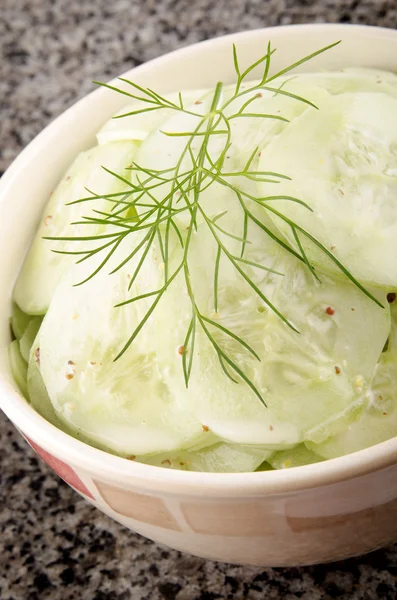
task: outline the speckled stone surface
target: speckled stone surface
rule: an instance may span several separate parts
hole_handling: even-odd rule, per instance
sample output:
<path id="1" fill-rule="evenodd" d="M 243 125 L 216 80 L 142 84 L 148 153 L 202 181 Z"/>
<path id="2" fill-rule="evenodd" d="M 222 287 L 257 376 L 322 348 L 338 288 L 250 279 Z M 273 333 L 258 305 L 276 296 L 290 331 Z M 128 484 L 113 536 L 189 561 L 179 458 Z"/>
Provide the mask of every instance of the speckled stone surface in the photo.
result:
<path id="1" fill-rule="evenodd" d="M 0 417 L 0 600 L 151 600 L 282 599 L 327 600 L 333 598 L 348 600 L 397 599 L 397 547 L 391 547 L 364 557 L 330 565 L 293 569 L 262 569 L 218 564 L 168 550 L 126 530 L 100 513 L 62 482 L 39 460 L 6 420 Z M 106 79 L 155 56 L 181 46 L 224 33 L 270 25 L 319 21 L 348 22 L 397 27 L 397 1 L 376 0 L 139 0 L 0 0 L 0 171 L 4 170 L 21 149 L 53 118 L 92 88 L 91 79 Z"/>

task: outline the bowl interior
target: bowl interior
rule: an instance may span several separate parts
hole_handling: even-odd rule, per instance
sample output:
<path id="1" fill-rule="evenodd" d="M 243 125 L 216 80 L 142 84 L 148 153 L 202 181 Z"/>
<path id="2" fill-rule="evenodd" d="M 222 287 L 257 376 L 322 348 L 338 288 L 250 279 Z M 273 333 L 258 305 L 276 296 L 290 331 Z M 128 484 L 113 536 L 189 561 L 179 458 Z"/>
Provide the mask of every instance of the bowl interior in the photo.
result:
<path id="1" fill-rule="evenodd" d="M 8 319 L 13 285 L 27 249 L 49 195 L 66 169 L 78 152 L 95 143 L 95 134 L 103 123 L 127 102 L 125 97 L 101 87 L 70 108 L 51 124 L 22 152 L 1 180 L 0 187 L 0 375 L 0 405 L 16 426 L 56 454 L 71 453 L 79 463 L 83 461 L 110 472 L 119 471 L 147 476 L 159 469 L 134 464 L 88 447 L 58 431 L 34 412 L 16 390 L 9 372 L 7 349 L 10 338 Z M 306 25 L 273 28 L 235 34 L 195 45 L 166 55 L 127 72 L 124 76 L 144 86 L 148 86 L 163 92 L 184 89 L 209 87 L 219 81 L 232 82 L 235 75 L 232 56 L 232 43 L 236 44 L 241 65 L 248 66 L 266 52 L 268 40 L 277 50 L 272 59 L 272 71 L 276 72 L 327 45 L 341 40 L 341 44 L 297 69 L 309 71 L 361 66 L 390 70 L 397 70 L 397 31 L 359 26 Z M 322 477 L 326 471 L 335 478 L 356 469 L 395 460 L 397 453 L 397 440 L 393 439 L 372 449 L 331 461 L 321 467 Z M 296 473 L 256 473 L 250 475 L 282 482 L 295 477 Z M 163 478 L 193 480 L 197 474 L 177 473 L 161 469 Z M 303 473 L 302 477 L 314 477 L 321 472 L 316 465 L 297 469 Z M 233 474 L 222 479 L 237 482 L 238 474 Z M 245 482 L 255 481 L 244 474 Z M 211 474 L 199 474 L 205 477 L 210 481 Z"/>

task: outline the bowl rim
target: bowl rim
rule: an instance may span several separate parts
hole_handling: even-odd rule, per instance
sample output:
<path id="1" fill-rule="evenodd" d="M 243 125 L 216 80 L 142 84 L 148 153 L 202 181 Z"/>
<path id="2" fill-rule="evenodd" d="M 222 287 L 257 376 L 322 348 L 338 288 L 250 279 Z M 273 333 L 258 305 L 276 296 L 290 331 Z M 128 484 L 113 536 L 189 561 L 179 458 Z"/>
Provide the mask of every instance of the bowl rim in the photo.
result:
<path id="1" fill-rule="evenodd" d="M 0 373 L 0 406 L 19 431 L 59 458 L 84 471 L 114 482 L 122 482 L 123 486 L 134 486 L 157 492 L 161 489 L 167 489 L 167 493 L 176 494 L 222 496 L 250 496 L 290 492 L 327 485 L 359 477 L 372 472 L 390 467 L 397 462 L 397 437 L 360 451 L 322 462 L 290 469 L 248 473 L 212 473 L 179 471 L 139 463 L 116 456 L 88 445 L 66 434 L 41 417 Z M 300 30 L 308 34 L 324 29 L 338 31 L 349 29 L 356 31 L 375 32 L 385 38 L 385 43 L 389 39 L 397 40 L 397 30 L 380 27 L 363 25 L 312 23 L 308 24 L 286 25 L 238 32 L 196 43 L 165 54 L 127 71 L 122 76 L 140 72 L 164 60 L 174 59 L 182 54 L 187 56 L 198 47 L 222 44 L 226 38 L 244 42 L 244 38 L 263 32 Z M 55 119 L 40 133 L 29 144 L 16 158 L 0 180 L 0 196 L 7 194 L 7 189 L 18 173 L 22 165 L 34 154 L 49 132 L 78 108 L 83 109 L 93 96 L 99 96 L 104 89 L 98 89 L 91 92 L 75 103 Z M 109 83 L 115 83 L 115 77 Z"/>

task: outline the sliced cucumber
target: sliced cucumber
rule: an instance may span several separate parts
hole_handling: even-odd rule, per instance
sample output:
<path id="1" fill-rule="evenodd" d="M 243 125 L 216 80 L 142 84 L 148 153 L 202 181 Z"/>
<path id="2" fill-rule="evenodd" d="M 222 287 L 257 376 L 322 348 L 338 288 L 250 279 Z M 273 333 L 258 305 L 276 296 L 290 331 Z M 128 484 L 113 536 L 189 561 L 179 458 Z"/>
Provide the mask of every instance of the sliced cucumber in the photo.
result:
<path id="1" fill-rule="evenodd" d="M 79 156 L 53 195 L 16 286 L 15 297 L 18 304 L 11 323 L 17 339 L 10 346 L 10 361 L 15 380 L 38 412 L 55 425 L 93 445 L 146 464 L 193 471 L 240 472 L 299 466 L 358 449 L 397 434 L 397 400 L 392 386 L 397 369 L 395 330 L 382 354 L 391 327 L 386 292 L 397 288 L 397 268 L 391 260 L 397 247 L 397 214 L 392 201 L 397 190 L 397 126 L 397 77 L 376 72 L 349 71 L 335 74 L 310 74 L 277 81 L 280 91 L 256 90 L 227 106 L 233 144 L 224 156 L 225 181 L 254 196 L 297 196 L 312 206 L 314 213 L 289 200 L 267 203 L 292 218 L 333 252 L 387 306 L 383 310 L 340 274 L 340 270 L 300 233 L 300 240 L 323 283 L 317 283 L 308 268 L 251 223 L 243 258 L 278 271 L 282 275 L 243 265 L 242 269 L 299 334 L 286 324 L 251 289 L 226 256 L 240 257 L 244 225 L 239 196 L 228 186 L 214 180 L 200 196 L 200 210 L 188 254 L 189 282 L 181 271 L 129 349 L 113 362 L 151 305 L 152 297 L 114 308 L 134 295 L 146 294 L 163 286 L 162 251 L 155 243 L 132 290 L 127 291 L 131 275 L 139 262 L 137 256 L 114 274 L 108 275 L 142 237 L 128 238 L 98 275 L 79 288 L 73 285 L 92 273 L 100 261 L 73 265 L 71 256 L 51 253 L 49 243 L 41 237 L 97 235 L 104 225 L 68 225 L 88 214 L 94 203 L 66 204 L 88 194 L 85 188 L 101 194 L 94 209 L 107 211 L 114 203 L 101 197 L 129 189 L 128 185 L 103 170 L 102 165 L 128 178 L 125 168 L 134 160 L 146 170 L 174 168 L 187 142 L 187 136 L 169 136 L 165 133 L 187 133 L 197 127 L 201 117 L 163 109 L 111 120 L 98 133 L 99 146 Z M 301 251 L 289 224 L 246 197 L 246 206 L 263 225 Z M 192 371 L 187 390 L 181 363 L 193 348 L 184 348 L 192 313 L 189 285 L 195 292 L 196 336 Z M 256 147 L 249 169 L 282 173 L 292 178 L 275 184 L 265 183 L 240 175 Z M 252 380 L 266 407 L 227 362 L 222 363 L 237 383 L 226 377 L 210 339 Z M 216 232 L 223 245 L 218 292 L 218 312 L 214 312 L 214 270 L 218 249 L 212 225 L 216 216 L 218 225 L 233 237 Z M 178 267 L 183 251 L 174 232 L 170 234 L 169 273 Z M 214 162 L 224 151 L 227 136 L 212 135 L 207 147 Z M 154 205 L 168 194 L 172 184 L 167 182 L 155 188 L 141 203 Z M 199 116 L 207 113 L 213 101 L 213 91 L 191 106 Z M 190 214 L 187 209 L 174 216 L 186 243 Z M 260 362 L 235 340 L 202 317 L 232 331 L 254 350 Z M 60 251 L 87 249 L 86 241 L 56 244 Z M 188 151 L 178 170 L 181 174 L 193 167 Z M 282 90 L 319 104 L 320 110 L 285 94 Z M 232 87 L 223 88 L 220 104 L 231 98 Z M 204 138 L 196 136 L 191 149 L 197 153 Z M 185 103 L 194 102 L 200 92 L 185 95 Z M 249 112 L 266 118 L 236 116 L 249 108 Z M 45 313 L 44 321 L 26 315 Z"/>
<path id="2" fill-rule="evenodd" d="M 62 180 L 51 197 L 42 216 L 41 222 L 19 276 L 14 291 L 14 298 L 21 309 L 28 314 L 45 314 L 53 294 L 62 274 L 77 257 L 55 253 L 51 250 L 76 252 L 87 249 L 87 241 L 79 242 L 75 241 L 57 242 L 45 240 L 44 237 L 85 237 L 99 234 L 104 227 L 99 224 L 70 225 L 82 220 L 84 216 L 97 216 L 92 210 L 110 210 L 115 204 L 101 197 L 94 201 L 80 203 L 69 205 L 69 203 L 96 193 L 103 195 L 129 190 L 129 186 L 104 170 L 103 166 L 120 175 L 129 177 L 127 169 L 136 154 L 137 144 L 132 142 L 120 142 L 93 148 L 79 155 Z"/>
<path id="3" fill-rule="evenodd" d="M 337 95 L 347 93 L 366 92 L 385 93 L 397 97 L 397 75 L 393 73 L 375 69 L 365 68 L 347 68 L 339 71 L 310 73 L 298 74 L 294 80 L 303 86 L 308 84 L 317 86 L 333 95 Z"/>
<path id="4" fill-rule="evenodd" d="M 11 342 L 8 348 L 8 353 L 10 365 L 11 372 L 14 379 L 19 389 L 23 396 L 27 399 L 29 398 L 28 394 L 27 385 L 27 369 L 28 367 L 26 361 L 24 360 L 20 351 L 18 339 Z"/>
<path id="5" fill-rule="evenodd" d="M 397 435 L 397 391 L 396 387 L 397 367 L 397 307 L 393 306 L 392 310 L 393 320 L 393 325 L 387 350 L 381 354 L 372 385 L 372 392 L 371 403 L 358 419 L 348 425 L 343 431 L 320 444 L 309 443 L 307 447 L 325 458 L 332 458 L 357 451 L 387 440 Z"/>
<path id="6" fill-rule="evenodd" d="M 127 105 L 115 114 L 113 118 L 106 122 L 97 134 L 97 140 L 99 145 L 122 140 L 128 140 L 143 141 L 154 128 L 158 127 L 161 123 L 172 115 L 174 111 L 172 108 L 164 108 L 154 109 L 154 104 L 151 102 L 144 103 L 140 100 Z M 182 93 L 182 100 L 185 107 L 198 101 L 204 93 L 204 90 L 191 90 Z M 178 93 L 164 95 L 165 99 L 180 107 L 180 99 Z M 145 110 L 147 112 L 135 112 Z"/>
<path id="7" fill-rule="evenodd" d="M 24 332 L 23 336 L 20 340 L 20 348 L 22 356 L 26 362 L 29 362 L 30 351 L 41 325 L 42 321 L 42 317 L 33 317 L 30 321 Z"/>
<path id="8" fill-rule="evenodd" d="M 143 457 L 136 457 L 136 461 L 151 465 L 174 469 L 190 471 L 215 472 L 251 472 L 256 470 L 271 453 L 263 451 L 251 451 L 246 448 L 223 443 L 218 443 L 202 450 L 193 452 L 183 451 L 174 453 Z"/>
<path id="9" fill-rule="evenodd" d="M 324 459 L 317 455 L 306 447 L 303 443 L 291 449 L 274 453 L 271 457 L 267 459 L 271 466 L 275 469 L 282 469 L 302 466 L 322 461 Z"/>
<path id="10" fill-rule="evenodd" d="M 149 300 L 116 308 L 115 305 L 142 291 L 135 287 L 129 292 L 128 287 L 132 265 L 128 265 L 110 277 L 108 273 L 118 262 L 114 254 L 114 262 L 83 286 L 73 287 L 73 283 L 90 272 L 86 262 L 72 267 L 55 292 L 40 331 L 40 351 L 41 373 L 57 416 L 71 428 L 89 438 L 93 443 L 102 445 L 124 456 L 169 451 L 196 445 L 207 435 L 200 422 L 191 417 L 183 406 L 177 406 L 164 383 L 157 367 L 154 336 L 152 325 L 148 322 L 136 342 L 115 362 L 116 357 L 147 310 Z M 149 264 L 143 279 L 146 285 L 150 284 L 151 269 Z M 118 257 L 121 262 L 129 246 L 122 248 Z"/>
<path id="11" fill-rule="evenodd" d="M 395 199 L 397 192 L 397 98 L 381 93 L 358 93 L 333 96 L 320 103 L 320 110 L 314 113 L 305 113 L 299 117 L 263 150 L 259 168 L 281 172 L 291 177 L 290 181 L 283 180 L 277 188 L 279 194 L 301 199 L 311 207 L 313 212 L 295 202 L 281 200 L 271 206 L 315 237 L 360 280 L 370 285 L 386 286 L 387 290 L 397 288 L 397 264 L 394 258 L 397 252 L 397 206 Z M 340 275 L 341 271 L 324 253 L 303 234 L 299 233 L 300 240 L 308 255 L 315 263 Z M 293 232 L 288 222 L 270 212 L 275 223 L 294 247 L 298 247 Z M 274 193 L 274 186 L 262 182 L 259 186 L 261 195 L 268 196 Z"/>
<path id="12" fill-rule="evenodd" d="M 57 428 L 87 444 L 98 448 L 104 450 L 112 452 L 110 449 L 98 443 L 94 444 L 92 440 L 84 435 L 82 431 L 67 426 L 65 422 L 59 419 L 53 407 L 41 374 L 40 365 L 40 332 L 36 338 L 32 346 L 29 361 L 27 380 L 29 399 L 34 409 L 44 418 Z"/>
<path id="13" fill-rule="evenodd" d="M 40 370 L 40 332 L 36 337 L 32 345 L 30 353 L 27 377 L 28 392 L 31 404 L 36 411 L 48 421 L 54 425 L 63 429 L 62 424 L 56 415 L 48 395 L 48 393 L 42 378 Z"/>
<path id="14" fill-rule="evenodd" d="M 25 313 L 20 309 L 18 305 L 14 302 L 12 308 L 12 313 L 10 321 L 12 331 L 16 339 L 19 340 L 21 339 L 28 325 L 32 318 L 32 316 Z"/>
<path id="15" fill-rule="evenodd" d="M 97 135 L 98 144 L 124 140 L 144 141 L 150 133 L 157 129 L 168 120 L 174 118 L 176 110 L 169 108 L 154 109 L 154 104 L 150 102 L 145 103 L 139 101 L 127 105 L 115 114 L 100 130 Z M 248 113 L 272 114 L 272 109 L 275 117 L 282 115 L 286 118 L 294 117 L 307 109 L 308 105 L 281 94 L 276 97 L 274 92 L 256 90 L 250 94 L 244 95 L 229 106 L 228 115 L 236 114 L 248 99 L 257 95 L 257 99 L 250 103 Z M 287 91 L 298 95 L 304 93 L 304 98 L 313 102 L 327 95 L 326 91 L 316 84 L 306 80 L 304 89 L 299 81 L 294 79 L 281 78 L 274 87 L 282 86 Z M 206 98 L 212 98 L 214 91 L 202 90 L 188 90 L 181 93 L 184 107 L 193 112 L 202 113 L 200 106 Z M 280 131 L 281 120 L 270 120 L 264 127 L 273 129 L 274 133 Z M 165 99 L 180 107 L 180 98 L 178 93 L 164 95 Z M 230 98 L 234 90 L 234 85 L 224 86 L 224 99 Z M 177 118 L 184 118 L 184 114 L 180 113 Z M 147 112 L 135 112 L 143 110 Z"/>
<path id="16" fill-rule="evenodd" d="M 395 387 L 397 371 L 397 354 L 382 357 L 374 380 L 374 396 L 373 403 L 361 414 L 360 418 L 350 424 L 336 436 L 332 437 L 320 444 L 309 443 L 308 446 L 311 450 L 328 459 L 351 453 L 371 446 L 397 436 L 397 397 Z"/>

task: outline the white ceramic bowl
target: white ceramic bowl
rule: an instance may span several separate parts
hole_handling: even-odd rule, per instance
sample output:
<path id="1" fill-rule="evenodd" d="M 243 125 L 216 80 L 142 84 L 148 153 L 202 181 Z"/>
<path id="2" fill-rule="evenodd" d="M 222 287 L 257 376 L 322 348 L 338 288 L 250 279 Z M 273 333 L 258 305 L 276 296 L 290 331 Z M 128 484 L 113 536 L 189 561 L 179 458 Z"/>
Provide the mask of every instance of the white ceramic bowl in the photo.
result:
<path id="1" fill-rule="evenodd" d="M 77 153 L 94 143 L 96 130 L 123 105 L 123 96 L 99 88 L 65 112 L 41 133 L 21 154 L 2 178 L 0 191 L 0 406 L 41 457 L 67 482 L 101 510 L 128 527 L 148 537 L 178 549 L 217 560 L 260 565 L 295 565 L 334 560 L 369 551 L 397 539 L 397 438 L 360 452 L 326 462 L 288 470 L 242 474 L 220 474 L 179 472 L 135 463 L 89 447 L 58 430 L 39 416 L 17 392 L 8 368 L 7 351 L 11 292 L 25 252 L 50 192 Z M 177 89 L 204 88 L 220 80 L 233 81 L 232 42 L 236 43 L 241 59 L 248 65 L 264 53 L 269 38 L 278 49 L 272 68 L 280 68 L 311 52 L 340 39 L 342 45 L 310 62 L 309 69 L 314 70 L 359 66 L 397 70 L 397 31 L 375 28 L 318 24 L 272 28 L 235 34 L 195 45 L 172 53 L 129 71 L 125 76 L 164 92 Z"/>

